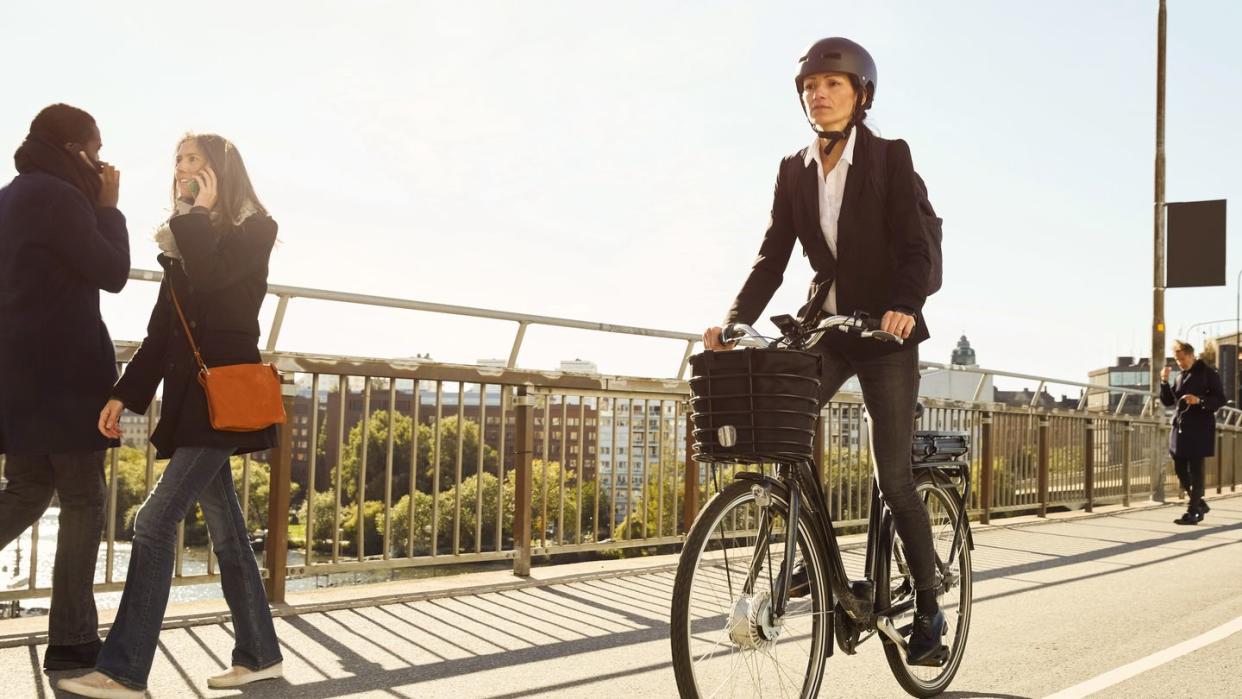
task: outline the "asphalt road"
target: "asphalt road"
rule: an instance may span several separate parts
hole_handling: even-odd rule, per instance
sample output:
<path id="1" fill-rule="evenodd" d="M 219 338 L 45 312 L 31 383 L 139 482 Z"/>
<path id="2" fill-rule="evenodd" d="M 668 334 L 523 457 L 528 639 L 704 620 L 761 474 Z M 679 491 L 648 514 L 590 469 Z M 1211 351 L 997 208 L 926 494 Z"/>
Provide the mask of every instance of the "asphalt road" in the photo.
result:
<path id="1" fill-rule="evenodd" d="M 1216 499 L 1206 521 L 1197 527 L 1175 526 L 1176 506 L 988 529 L 976 537 L 973 623 L 967 656 L 948 697 L 1045 697 L 1051 695 L 1117 697 L 1242 697 L 1242 516 L 1242 497 Z M 452 697 L 674 697 L 676 692 L 670 661 L 667 620 L 673 573 L 659 572 L 278 618 L 277 627 L 285 652 L 285 679 L 255 685 L 244 692 L 207 690 L 204 679 L 228 663 L 232 628 L 226 622 L 164 631 L 149 686 L 153 697 Z M 904 697 L 890 674 L 878 641 L 872 640 L 851 657 L 838 653 L 829 662 L 823 697 Z M 49 678 L 37 670 L 45 646 L 0 647 L 0 672 L 7 697 L 55 697 Z"/>

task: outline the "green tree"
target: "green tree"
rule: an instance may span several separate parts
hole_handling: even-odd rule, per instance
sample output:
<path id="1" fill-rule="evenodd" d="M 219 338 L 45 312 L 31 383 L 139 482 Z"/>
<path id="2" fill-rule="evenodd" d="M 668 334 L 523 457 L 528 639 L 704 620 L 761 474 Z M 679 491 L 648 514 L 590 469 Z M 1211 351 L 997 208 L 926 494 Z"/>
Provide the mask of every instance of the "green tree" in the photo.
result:
<path id="1" fill-rule="evenodd" d="M 439 490 L 444 491 L 455 487 L 459 426 L 461 431 L 462 447 L 461 477 L 463 481 L 479 472 L 478 454 L 480 438 L 479 423 L 453 415 L 442 418 L 439 422 L 439 448 L 438 452 Z M 435 485 L 435 470 L 432 465 L 433 459 L 433 445 L 437 444 L 436 437 L 436 422 L 418 425 L 418 457 L 419 471 L 417 488 L 425 492 L 431 492 Z M 483 444 L 483 467 L 485 472 L 495 474 L 499 457 L 496 450 L 489 445 Z"/>
<path id="2" fill-rule="evenodd" d="M 367 423 L 366 458 L 366 478 L 365 499 L 382 501 L 385 494 L 384 488 L 387 468 L 388 442 L 392 413 L 383 410 L 372 413 Z M 409 469 L 411 449 L 412 419 L 398 413 L 391 426 L 393 433 L 393 483 L 392 490 L 394 499 L 409 491 Z M 360 420 L 350 431 L 346 448 L 341 460 L 342 501 L 355 503 L 358 498 L 358 476 L 362 460 L 362 423 Z M 330 482 L 335 482 L 336 472 L 335 467 L 330 474 Z"/>
<path id="3" fill-rule="evenodd" d="M 675 476 L 666 475 L 662 489 L 658 477 L 651 477 L 642 489 L 642 502 L 633 503 L 630 515 L 618 523 L 612 534 L 613 540 L 639 539 L 674 535 L 680 525 L 680 513 L 676 508 L 684 490 L 684 475 L 679 473 Z"/>
<path id="4" fill-rule="evenodd" d="M 378 501 L 365 501 L 361 509 L 363 524 L 363 544 L 367 556 L 382 554 L 384 528 L 383 503 Z M 357 552 L 357 539 L 359 523 L 359 506 L 351 504 L 342 510 L 341 549 L 354 556 Z"/>
<path id="5" fill-rule="evenodd" d="M 600 509 L 606 507 L 604 503 L 608 502 L 609 491 L 601 490 L 599 484 L 595 481 L 584 481 L 582 489 L 582 499 L 579 505 L 579 510 L 582 514 L 582 535 L 585 541 L 596 541 L 602 538 L 596 528 L 596 519 L 597 501 Z M 607 519 L 607 513 L 606 509 L 599 513 L 601 521 Z M 569 536 L 575 534 L 575 530 L 571 529 L 565 534 Z"/>
<path id="6" fill-rule="evenodd" d="M 311 497 L 304 499 L 303 503 L 299 510 L 299 520 L 306 525 L 309 542 L 318 551 L 330 551 L 333 538 L 339 534 L 335 530 L 335 497 L 332 491 L 314 492 Z M 313 513 L 309 512 L 309 500 L 313 500 Z M 313 514 L 313 521 L 307 518 Z"/>
<path id="7" fill-rule="evenodd" d="M 463 480 L 460 487 L 441 492 L 436 504 L 430 494 L 416 491 L 413 495 L 414 501 L 412 527 L 409 496 L 403 497 L 392 509 L 393 528 L 392 539 L 392 555 L 404 555 L 412 531 L 414 538 L 414 555 L 426 555 L 430 553 L 434 516 L 437 551 L 441 553 L 452 553 L 454 526 L 457 530 L 459 551 L 465 553 L 473 552 L 477 542 L 481 551 L 494 550 L 497 526 L 501 527 L 502 548 L 511 545 L 513 521 L 513 483 L 508 481 L 502 489 L 498 479 L 492 474 L 486 473 Z M 481 519 L 477 516 L 481 495 Z"/>
<path id="8" fill-rule="evenodd" d="M 459 546 L 463 552 L 473 551 L 476 546 L 476 533 L 479 537 L 478 548 L 483 551 L 494 549 L 497 525 L 502 527 L 502 544 L 511 539 L 513 518 L 513 501 L 501 498 L 503 490 L 498 479 L 492 474 L 484 473 L 464 480 L 460 487 L 449 492 L 455 497 L 460 494 L 460 516 L 458 520 Z M 446 498 L 440 509 L 438 531 L 447 533 L 450 545 L 453 529 L 453 523 L 456 510 L 454 498 Z M 477 513 L 481 498 L 481 513 Z"/>
<path id="9" fill-rule="evenodd" d="M 409 477 L 412 439 L 414 428 L 411 417 L 398 413 L 394 420 L 388 411 L 375 411 L 367 423 L 365 499 L 383 501 L 390 423 L 393 434 L 393 498 L 398 499 L 410 492 Z M 456 415 L 443 418 L 439 424 L 439 490 L 447 491 L 456 485 L 456 461 L 459 421 Z M 358 475 L 362 457 L 362 422 L 351 429 L 341 464 L 343 501 L 356 502 L 358 498 Z M 418 445 L 416 490 L 430 493 L 435 483 L 435 472 L 432 466 L 433 447 L 436 443 L 436 423 L 417 426 Z M 478 455 L 480 432 L 477 422 L 462 420 L 462 481 L 478 473 Z M 483 445 L 483 462 L 485 471 L 494 473 L 498 462 L 497 451 L 489 445 Z M 335 481 L 334 470 L 331 477 Z"/>
<path id="10" fill-rule="evenodd" d="M 556 540 L 563 511 L 564 530 L 561 534 L 561 539 L 568 540 L 576 533 L 576 525 L 579 509 L 577 498 L 577 474 L 575 470 L 562 468 L 560 462 L 552 461 L 545 462 L 535 459 L 532 466 L 530 515 L 532 537 L 536 542 L 545 538 Z M 511 471 L 506 475 L 505 490 L 505 503 L 516 503 L 516 471 Z M 506 514 L 506 531 L 512 531 L 512 515 Z M 588 484 L 584 483 L 584 495 Z M 584 532 L 589 530 L 584 523 Z"/>
<path id="11" fill-rule="evenodd" d="M 432 506 L 432 496 L 426 493 L 415 491 L 412 495 L 408 494 L 402 497 L 391 509 L 392 527 L 392 555 L 403 556 L 407 550 L 409 539 L 413 531 L 414 541 L 413 551 L 415 556 L 427 555 L 430 553 Z M 411 519 L 411 496 L 413 500 L 413 516 Z"/>

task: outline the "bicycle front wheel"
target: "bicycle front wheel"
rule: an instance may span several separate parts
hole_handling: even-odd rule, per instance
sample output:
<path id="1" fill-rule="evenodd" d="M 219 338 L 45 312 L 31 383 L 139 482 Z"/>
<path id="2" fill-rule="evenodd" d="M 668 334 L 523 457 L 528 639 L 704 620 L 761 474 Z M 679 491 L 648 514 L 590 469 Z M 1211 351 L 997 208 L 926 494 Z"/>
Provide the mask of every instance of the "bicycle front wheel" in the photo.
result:
<path id="1" fill-rule="evenodd" d="M 773 614 L 775 590 L 789 538 L 788 503 L 782 487 L 736 480 L 712 499 L 694 523 L 681 554 L 672 598 L 671 635 L 674 668 L 681 697 L 758 696 L 817 696 L 832 635 L 830 594 L 825 555 L 815 541 L 804 509 L 795 528 L 797 554 L 806 567 L 809 592 L 788 600 L 784 615 Z"/>
<path id="2" fill-rule="evenodd" d="M 952 547 L 962 505 L 959 495 L 934 483 L 930 478 L 921 477 L 916 480 L 916 491 L 925 504 L 930 522 L 938 575 L 943 583 L 939 598 L 940 606 L 949 625 L 945 641 L 949 648 L 949 656 L 941 667 L 913 666 L 906 664 L 903 652 L 888 639 L 884 640 L 885 651 L 890 668 L 901 686 L 912 696 L 929 697 L 945 692 L 958 670 L 964 655 L 971 617 L 972 591 L 971 553 L 962 530 L 960 549 L 954 557 Z M 908 638 L 913 621 L 914 605 L 914 582 L 910 572 L 903 544 L 897 536 L 890 516 L 887 521 L 886 547 L 882 550 L 877 582 L 877 605 L 880 609 L 899 607 L 903 612 L 891 616 L 896 627 Z"/>

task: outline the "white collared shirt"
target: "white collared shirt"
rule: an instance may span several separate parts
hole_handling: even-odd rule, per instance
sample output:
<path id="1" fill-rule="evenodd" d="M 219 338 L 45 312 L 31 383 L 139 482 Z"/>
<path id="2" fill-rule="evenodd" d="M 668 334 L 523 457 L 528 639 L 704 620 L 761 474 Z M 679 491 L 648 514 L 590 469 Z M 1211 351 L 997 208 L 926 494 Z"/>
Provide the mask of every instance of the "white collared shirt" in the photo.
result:
<path id="1" fill-rule="evenodd" d="M 819 199 L 819 210 L 821 230 L 828 246 L 833 255 L 837 257 L 838 222 L 846 181 L 852 162 L 857 131 L 857 126 L 851 132 L 839 161 L 825 177 L 823 173 L 822 148 L 817 135 L 804 156 L 804 166 L 810 166 L 813 162 L 816 168 Z M 823 306 L 824 311 L 829 314 L 837 314 L 837 285 L 834 279 Z"/>

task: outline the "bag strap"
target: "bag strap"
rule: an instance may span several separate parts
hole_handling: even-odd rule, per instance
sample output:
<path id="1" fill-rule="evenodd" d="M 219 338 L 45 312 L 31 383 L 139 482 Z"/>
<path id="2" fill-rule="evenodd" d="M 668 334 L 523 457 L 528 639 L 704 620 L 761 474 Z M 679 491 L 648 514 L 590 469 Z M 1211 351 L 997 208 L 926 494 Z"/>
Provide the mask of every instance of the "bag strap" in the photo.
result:
<path id="1" fill-rule="evenodd" d="M 206 374 L 210 373 L 208 368 L 202 358 L 185 317 L 171 280 L 170 279 L 168 287 L 175 307 L 185 332 L 188 341 L 202 373 Z"/>

